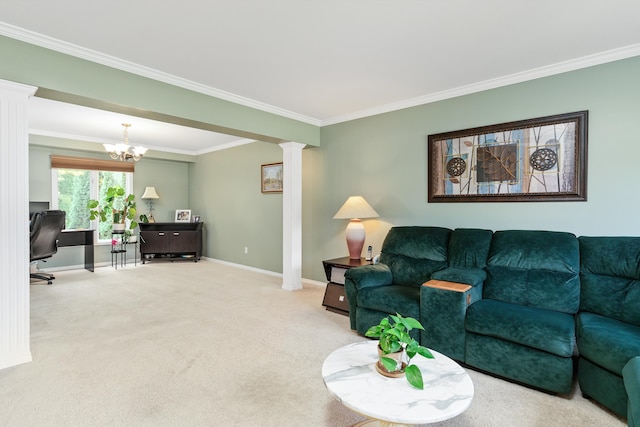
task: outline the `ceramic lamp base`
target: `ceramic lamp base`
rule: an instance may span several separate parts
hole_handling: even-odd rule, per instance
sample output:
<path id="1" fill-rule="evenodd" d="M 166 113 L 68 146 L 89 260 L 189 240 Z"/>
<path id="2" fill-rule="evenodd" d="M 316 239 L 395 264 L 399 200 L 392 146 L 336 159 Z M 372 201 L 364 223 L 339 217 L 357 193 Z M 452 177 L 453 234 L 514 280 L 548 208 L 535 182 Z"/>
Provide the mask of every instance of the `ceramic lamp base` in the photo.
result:
<path id="1" fill-rule="evenodd" d="M 365 240 L 366 234 L 364 226 L 360 219 L 352 219 L 349 223 L 346 229 L 346 238 L 349 254 L 350 259 L 360 259 Z"/>

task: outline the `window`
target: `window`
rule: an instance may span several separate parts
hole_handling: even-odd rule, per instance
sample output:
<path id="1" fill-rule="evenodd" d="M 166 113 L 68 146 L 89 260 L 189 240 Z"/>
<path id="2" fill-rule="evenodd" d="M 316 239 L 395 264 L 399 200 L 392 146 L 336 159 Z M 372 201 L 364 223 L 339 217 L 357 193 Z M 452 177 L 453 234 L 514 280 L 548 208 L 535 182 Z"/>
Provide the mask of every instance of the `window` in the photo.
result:
<path id="1" fill-rule="evenodd" d="M 132 193 L 133 182 L 133 173 L 120 171 L 79 169 L 64 167 L 54 167 L 58 165 L 67 165 L 63 163 L 55 162 L 52 155 L 52 208 L 64 210 L 66 214 L 66 228 L 70 229 L 83 228 L 92 228 L 98 230 L 98 242 L 111 241 L 111 223 L 100 223 L 96 220 L 90 222 L 87 202 L 91 199 L 103 200 L 107 189 L 113 186 L 122 186 L 128 194 Z"/>

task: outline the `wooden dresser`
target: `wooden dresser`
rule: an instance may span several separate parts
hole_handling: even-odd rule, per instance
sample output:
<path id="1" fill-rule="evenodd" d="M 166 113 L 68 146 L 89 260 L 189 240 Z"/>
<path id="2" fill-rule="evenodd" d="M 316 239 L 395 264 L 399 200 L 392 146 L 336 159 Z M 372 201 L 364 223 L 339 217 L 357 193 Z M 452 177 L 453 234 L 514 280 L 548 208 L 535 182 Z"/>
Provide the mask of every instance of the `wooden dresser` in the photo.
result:
<path id="1" fill-rule="evenodd" d="M 203 222 L 194 223 L 190 222 L 161 223 L 156 222 L 154 223 L 139 223 L 140 231 L 140 251 L 143 264 L 146 260 L 145 255 L 152 255 L 174 258 L 180 257 L 181 258 L 192 259 L 195 263 L 201 258 L 202 250 L 202 232 Z"/>

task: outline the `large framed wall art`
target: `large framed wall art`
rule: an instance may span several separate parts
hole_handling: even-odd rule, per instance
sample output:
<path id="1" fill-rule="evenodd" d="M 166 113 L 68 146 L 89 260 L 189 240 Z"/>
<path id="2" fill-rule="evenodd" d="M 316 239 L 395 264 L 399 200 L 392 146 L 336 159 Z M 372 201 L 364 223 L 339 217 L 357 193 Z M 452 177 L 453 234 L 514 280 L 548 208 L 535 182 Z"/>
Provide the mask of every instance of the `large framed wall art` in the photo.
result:
<path id="1" fill-rule="evenodd" d="M 586 201 L 588 111 L 576 112 L 430 135 L 428 137 L 428 202 L 473 202 Z"/>

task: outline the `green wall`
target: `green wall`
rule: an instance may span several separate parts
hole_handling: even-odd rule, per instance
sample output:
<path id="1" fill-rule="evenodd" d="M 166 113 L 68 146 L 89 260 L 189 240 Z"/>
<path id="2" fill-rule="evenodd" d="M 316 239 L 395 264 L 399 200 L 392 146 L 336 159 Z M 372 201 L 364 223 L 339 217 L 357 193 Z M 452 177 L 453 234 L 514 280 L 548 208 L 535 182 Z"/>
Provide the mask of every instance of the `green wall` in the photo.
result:
<path id="1" fill-rule="evenodd" d="M 568 231 L 580 235 L 640 235 L 640 224 L 633 218 L 640 208 L 637 190 L 640 150 L 636 129 L 640 115 L 640 56 L 629 59 L 461 97 L 325 127 L 321 134 L 321 149 L 324 159 L 322 177 L 326 191 L 317 194 L 315 221 L 305 224 L 304 235 L 308 239 L 310 229 L 323 230 L 324 235 L 314 252 L 303 254 L 309 266 L 303 272 L 303 277 L 323 280 L 321 260 L 347 255 L 343 232 L 347 222 L 330 219 L 349 195 L 361 194 L 377 211 L 381 218 L 364 221 L 367 232 L 367 245 L 374 245 L 374 253 L 379 250 L 389 227 L 397 225 L 428 225 L 448 227 L 476 227 L 492 229 L 539 229 Z M 587 202 L 490 203 L 427 203 L 427 136 L 430 134 L 576 111 L 589 109 L 588 165 Z"/>
<path id="2" fill-rule="evenodd" d="M 0 61 L 0 78 L 38 87 L 37 95 L 58 100 L 144 117 L 153 118 L 189 125 L 188 121 L 208 129 L 248 138 L 270 141 L 293 141 L 314 145 L 319 145 L 319 130 L 317 126 L 214 97 L 75 57 L 0 35 L 0 52 L 6 60 Z"/>
<path id="3" fill-rule="evenodd" d="M 632 216 L 640 207 L 635 190 L 640 149 L 635 137 L 635 127 L 640 116 L 640 57 L 628 59 L 469 95 L 324 127 L 320 131 L 320 146 L 303 149 L 303 218 L 303 277 L 324 282 L 321 260 L 347 255 L 344 234 L 347 220 L 332 220 L 333 215 L 350 195 L 362 194 L 380 214 L 380 218 L 365 220 L 368 245 L 379 251 L 388 229 L 395 225 L 432 225 L 452 228 L 461 227 L 540 229 L 569 231 L 579 235 L 638 235 L 640 230 Z M 427 203 L 427 138 L 429 134 L 589 109 L 587 202 L 483 203 Z M 171 220 L 175 208 L 189 208 L 205 222 L 205 256 L 276 272 L 282 270 L 282 194 L 260 194 L 260 164 L 282 161 L 282 149 L 276 144 L 257 142 L 248 145 L 197 156 L 193 162 L 145 159 L 138 164 L 135 181 L 137 196 L 141 195 L 145 185 L 155 185 L 162 199 L 158 202 L 157 219 Z M 30 162 L 32 194 L 36 194 L 48 178 L 38 175 L 43 160 L 34 155 Z M 181 105 L 181 110 L 198 109 L 199 103 Z M 8 78 L 5 65 L 0 71 L 0 78 Z M 32 79 L 14 80 L 34 84 Z"/>
<path id="4" fill-rule="evenodd" d="M 282 149 L 276 144 L 261 142 L 254 143 L 201 155 L 197 159 L 190 167 L 190 198 L 192 202 L 193 214 L 198 214 L 205 223 L 205 239 L 203 252 L 207 256 L 213 258 L 275 272 L 282 273 L 282 193 L 262 194 L 261 189 L 261 164 L 282 162 Z M 248 247 L 248 254 L 243 250 Z"/>

